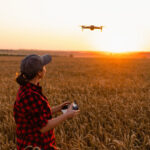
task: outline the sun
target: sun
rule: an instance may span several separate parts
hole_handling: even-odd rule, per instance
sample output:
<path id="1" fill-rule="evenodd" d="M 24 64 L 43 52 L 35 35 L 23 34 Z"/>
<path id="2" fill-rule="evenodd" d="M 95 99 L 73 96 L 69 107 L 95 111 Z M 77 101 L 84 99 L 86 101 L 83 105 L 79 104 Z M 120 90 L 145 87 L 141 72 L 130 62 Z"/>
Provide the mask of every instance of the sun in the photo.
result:
<path id="1" fill-rule="evenodd" d="M 124 33 L 126 32 L 109 31 L 105 31 L 101 33 L 97 32 L 93 33 L 92 34 L 91 38 L 94 49 L 94 50 L 98 51 L 102 51 L 114 53 L 124 53 L 129 52 L 138 51 L 139 47 L 140 47 L 139 43 L 140 43 L 138 38 L 137 37 L 136 33 L 130 32 Z"/>

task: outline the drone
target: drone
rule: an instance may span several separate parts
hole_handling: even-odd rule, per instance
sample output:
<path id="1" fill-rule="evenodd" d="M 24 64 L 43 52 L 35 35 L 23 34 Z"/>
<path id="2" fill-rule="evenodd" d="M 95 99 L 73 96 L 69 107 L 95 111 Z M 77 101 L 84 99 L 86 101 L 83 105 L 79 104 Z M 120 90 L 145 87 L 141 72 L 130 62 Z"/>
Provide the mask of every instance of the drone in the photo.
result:
<path id="1" fill-rule="evenodd" d="M 81 25 L 82 31 L 84 30 L 82 29 L 90 29 L 92 31 L 95 29 L 100 29 L 102 33 L 102 30 L 104 26 L 96 26 L 92 25 L 88 26 Z"/>

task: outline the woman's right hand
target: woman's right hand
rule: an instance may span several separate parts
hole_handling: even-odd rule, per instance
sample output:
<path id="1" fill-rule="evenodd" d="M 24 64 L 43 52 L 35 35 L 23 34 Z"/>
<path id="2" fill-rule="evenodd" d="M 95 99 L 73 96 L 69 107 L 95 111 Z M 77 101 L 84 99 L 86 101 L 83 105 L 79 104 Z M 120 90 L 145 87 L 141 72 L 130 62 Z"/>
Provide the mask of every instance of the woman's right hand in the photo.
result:
<path id="1" fill-rule="evenodd" d="M 67 110 L 66 114 L 67 116 L 67 118 L 72 118 L 77 115 L 79 114 L 80 110 L 74 110 L 72 109 L 73 105 L 73 103 L 71 103 L 71 104 Z"/>

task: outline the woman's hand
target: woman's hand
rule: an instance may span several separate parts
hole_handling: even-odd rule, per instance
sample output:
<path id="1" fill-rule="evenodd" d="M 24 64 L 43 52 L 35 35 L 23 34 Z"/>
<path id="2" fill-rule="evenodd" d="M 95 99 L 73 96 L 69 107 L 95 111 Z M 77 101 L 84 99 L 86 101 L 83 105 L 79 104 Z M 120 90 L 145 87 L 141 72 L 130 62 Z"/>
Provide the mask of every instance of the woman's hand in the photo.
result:
<path id="1" fill-rule="evenodd" d="M 73 110 L 72 106 L 73 108 L 73 103 L 72 103 L 67 110 L 66 114 L 67 116 L 67 118 L 72 118 L 77 115 L 79 114 L 80 110 Z"/>
<path id="2" fill-rule="evenodd" d="M 67 105 L 72 104 L 68 101 L 65 102 L 61 104 L 60 105 L 60 112 L 62 108 Z"/>
<path id="3" fill-rule="evenodd" d="M 52 114 L 54 114 L 60 111 L 62 111 L 60 110 L 64 107 L 62 106 L 69 105 L 71 103 L 68 101 L 65 102 L 59 105 L 52 107 Z"/>

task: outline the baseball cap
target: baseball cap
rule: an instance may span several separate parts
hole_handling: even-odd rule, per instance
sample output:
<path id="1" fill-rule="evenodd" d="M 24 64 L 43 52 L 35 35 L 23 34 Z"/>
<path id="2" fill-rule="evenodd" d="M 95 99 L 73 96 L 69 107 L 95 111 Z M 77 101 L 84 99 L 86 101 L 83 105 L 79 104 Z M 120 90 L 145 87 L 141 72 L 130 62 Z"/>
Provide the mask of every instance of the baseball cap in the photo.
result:
<path id="1" fill-rule="evenodd" d="M 29 74 L 36 73 L 40 71 L 42 71 L 43 67 L 43 66 L 47 65 L 50 61 L 51 63 L 52 58 L 51 56 L 47 54 L 48 55 L 42 55 L 42 56 L 34 54 L 30 54 L 32 55 L 28 55 L 21 61 L 21 65 L 20 67 L 21 73 Z"/>

